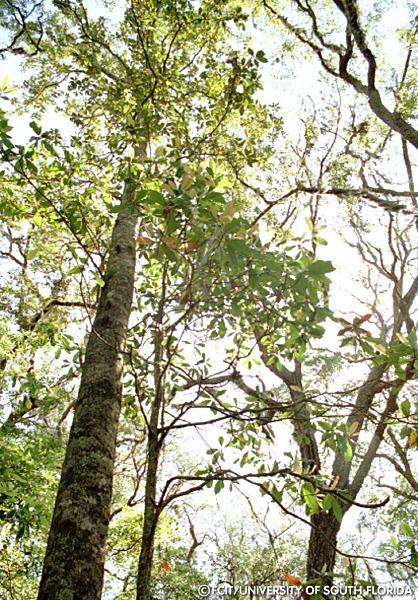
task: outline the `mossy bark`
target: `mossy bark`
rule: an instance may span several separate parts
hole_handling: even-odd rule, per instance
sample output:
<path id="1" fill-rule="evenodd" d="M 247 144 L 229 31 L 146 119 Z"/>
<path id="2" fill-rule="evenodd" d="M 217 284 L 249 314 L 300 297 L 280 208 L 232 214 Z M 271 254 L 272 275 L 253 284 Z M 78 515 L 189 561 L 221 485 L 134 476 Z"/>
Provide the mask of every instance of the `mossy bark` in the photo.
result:
<path id="1" fill-rule="evenodd" d="M 148 463 L 145 493 L 144 520 L 142 535 L 140 558 L 138 564 L 137 587 L 136 600 L 150 600 L 151 596 L 151 573 L 154 554 L 154 546 L 155 536 L 159 515 L 159 511 L 156 504 L 157 478 L 160 450 L 161 448 L 158 440 L 158 436 L 153 433 L 149 436 L 147 459 Z"/>
<path id="2" fill-rule="evenodd" d="M 135 271 L 135 248 L 137 216 L 132 208 L 135 189 L 134 182 L 126 182 L 122 201 L 128 208 L 120 212 L 114 226 L 107 267 L 96 315 L 88 341 L 76 407 L 65 457 L 50 530 L 38 600 L 96 600 L 100 598 L 103 584 L 106 539 L 110 517 L 115 450 L 122 392 L 123 355 L 132 301 Z"/>

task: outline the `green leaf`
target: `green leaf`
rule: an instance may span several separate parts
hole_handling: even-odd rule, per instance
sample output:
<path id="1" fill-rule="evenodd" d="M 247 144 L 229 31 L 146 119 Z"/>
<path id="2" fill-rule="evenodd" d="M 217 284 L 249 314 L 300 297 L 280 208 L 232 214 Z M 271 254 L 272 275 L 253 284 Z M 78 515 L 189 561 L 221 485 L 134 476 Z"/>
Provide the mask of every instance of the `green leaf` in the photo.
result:
<path id="1" fill-rule="evenodd" d="M 315 491 L 311 483 L 305 483 L 302 485 L 301 492 L 302 498 L 306 505 L 308 509 L 309 514 L 314 514 L 319 513 L 321 509 L 316 496 Z"/>
<path id="2" fill-rule="evenodd" d="M 104 287 L 105 283 L 105 282 L 101 276 L 99 274 L 95 273 L 94 272 L 94 277 L 98 286 L 100 287 Z"/>
<path id="3" fill-rule="evenodd" d="M 71 275 L 79 274 L 83 272 L 85 268 L 83 265 L 78 265 L 69 270 L 68 273 L 69 277 Z"/>
<path id="4" fill-rule="evenodd" d="M 218 494 L 224 487 L 224 482 L 222 480 L 218 480 L 216 483 L 214 488 L 215 494 Z"/>
<path id="5" fill-rule="evenodd" d="M 35 121 L 31 121 L 29 124 L 29 125 L 34 132 L 38 135 L 40 135 L 42 131 L 42 129 Z"/>
<path id="6" fill-rule="evenodd" d="M 223 338 L 225 336 L 227 328 L 225 322 L 222 318 L 219 322 L 218 327 L 218 333 L 219 337 Z"/>
<path id="7" fill-rule="evenodd" d="M 37 212 L 33 217 L 33 223 L 38 227 L 42 225 L 42 218 Z"/>
<path id="8" fill-rule="evenodd" d="M 409 524 L 405 522 L 404 521 L 401 525 L 401 530 L 403 534 L 410 537 L 414 537 L 414 535 L 412 530 Z"/>
<path id="9" fill-rule="evenodd" d="M 307 270 L 310 274 L 317 275 L 323 275 L 327 273 L 331 272 L 335 270 L 331 262 L 332 261 L 327 261 L 319 260 L 312 263 L 308 265 Z"/>
<path id="10" fill-rule="evenodd" d="M 407 399 L 403 401 L 400 406 L 402 412 L 405 417 L 409 417 L 411 413 L 411 405 L 410 400 Z"/>
<path id="11" fill-rule="evenodd" d="M 256 53 L 256 58 L 258 61 L 263 63 L 267 63 L 268 61 L 265 55 L 264 51 L 260 50 Z"/>
<path id="12" fill-rule="evenodd" d="M 223 194 L 219 192 L 211 191 L 205 196 L 204 200 L 209 200 L 213 203 L 219 203 L 224 202 L 225 199 Z"/>
<path id="13" fill-rule="evenodd" d="M 163 194 L 157 191 L 153 190 L 149 190 L 147 193 L 147 198 L 152 202 L 158 204 L 166 204 L 166 200 Z"/>
<path id="14" fill-rule="evenodd" d="M 333 502 L 333 495 L 331 494 L 327 493 L 324 498 L 322 504 L 324 510 L 329 510 L 332 508 Z"/>
<path id="15" fill-rule="evenodd" d="M 331 500 L 332 508 L 333 512 L 336 519 L 341 523 L 343 514 L 342 513 L 342 509 L 340 503 L 336 497 L 332 495 L 332 502 Z"/>
<path id="16" fill-rule="evenodd" d="M 352 448 L 348 438 L 343 438 L 341 445 L 342 450 L 345 461 L 350 461 L 352 457 Z"/>
<path id="17" fill-rule="evenodd" d="M 271 494 L 273 498 L 276 502 L 281 503 L 283 499 L 283 491 L 277 489 L 277 487 L 273 485 L 271 492 Z"/>

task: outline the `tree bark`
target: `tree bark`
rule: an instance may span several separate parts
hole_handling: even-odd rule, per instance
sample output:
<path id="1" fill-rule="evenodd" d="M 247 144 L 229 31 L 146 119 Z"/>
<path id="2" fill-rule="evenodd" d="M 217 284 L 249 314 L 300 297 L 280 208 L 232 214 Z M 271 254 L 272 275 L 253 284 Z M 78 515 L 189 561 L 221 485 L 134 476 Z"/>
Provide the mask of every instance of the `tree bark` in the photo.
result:
<path id="1" fill-rule="evenodd" d="M 163 386 L 165 370 L 161 365 L 163 357 L 163 334 L 158 325 L 162 324 L 166 297 L 166 265 L 164 265 L 162 276 L 162 290 L 156 317 L 156 329 L 154 337 L 154 377 L 155 395 L 152 404 L 148 427 L 147 470 L 145 490 L 144 515 L 140 555 L 138 565 L 136 600 L 151 600 L 150 591 L 151 575 L 154 552 L 155 533 L 161 510 L 156 504 L 157 484 L 157 476 L 162 444 L 162 439 L 159 434 L 159 423 L 161 411 L 164 404 L 164 386 Z"/>
<path id="2" fill-rule="evenodd" d="M 312 526 L 309 541 L 307 563 L 307 580 L 317 579 L 321 585 L 331 585 L 332 581 L 332 574 L 335 564 L 337 538 L 341 525 L 332 512 L 322 512 L 312 516 L 311 520 Z"/>
<path id="3" fill-rule="evenodd" d="M 96 315 L 88 341 L 76 407 L 65 457 L 50 530 L 38 600 L 96 600 L 100 599 L 103 583 L 106 539 L 110 517 L 114 460 L 122 391 L 123 355 L 133 294 L 136 256 L 135 248 L 137 216 L 133 203 L 137 183 L 127 179 L 121 203 L 127 207 L 119 215 L 114 226 L 108 262 Z"/>
<path id="4" fill-rule="evenodd" d="M 148 463 L 145 492 L 144 515 L 140 556 L 138 564 L 137 587 L 137 593 L 136 600 L 150 600 L 150 593 L 151 573 L 153 560 L 155 533 L 159 515 L 156 504 L 157 475 L 160 451 L 160 444 L 157 435 L 149 435 L 147 463 Z"/>

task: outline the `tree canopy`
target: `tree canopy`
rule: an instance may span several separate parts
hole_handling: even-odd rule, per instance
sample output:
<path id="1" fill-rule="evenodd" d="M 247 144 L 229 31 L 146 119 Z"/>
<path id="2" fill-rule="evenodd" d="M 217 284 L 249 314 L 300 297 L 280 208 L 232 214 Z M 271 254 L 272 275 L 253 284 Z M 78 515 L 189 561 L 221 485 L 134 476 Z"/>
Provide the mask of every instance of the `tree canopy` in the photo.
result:
<path id="1" fill-rule="evenodd" d="M 416 7 L 333 1 L 249 1 L 134 0 L 120 3 L 56 0 L 51 3 L 3 2 L 0 142 L 2 187 L 0 194 L 0 255 L 2 270 L 0 329 L 1 372 L 0 443 L 2 483 L 0 489 L 0 597 L 56 600 L 194 598 L 221 585 L 298 585 L 300 598 L 354 598 L 357 594 L 329 592 L 331 586 L 360 586 L 368 599 L 387 581 L 413 595 L 418 567 L 416 450 L 418 446 L 416 297 L 417 293 L 416 90 Z M 21 79 L 6 72 L 19 59 Z M 227 506 L 236 511 L 233 524 Z"/>

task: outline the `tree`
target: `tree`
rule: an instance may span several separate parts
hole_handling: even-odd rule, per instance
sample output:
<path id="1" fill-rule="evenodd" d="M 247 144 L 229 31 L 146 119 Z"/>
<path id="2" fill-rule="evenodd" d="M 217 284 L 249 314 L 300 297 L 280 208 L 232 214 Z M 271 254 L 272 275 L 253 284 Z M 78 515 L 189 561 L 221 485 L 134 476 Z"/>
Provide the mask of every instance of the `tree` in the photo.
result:
<path id="1" fill-rule="evenodd" d="M 337 11 L 330 6 L 320 8 L 311 2 L 292 2 L 299 20 L 295 25 L 292 14 L 279 4 L 262 2 L 267 14 L 282 25 L 298 42 L 310 50 L 325 72 L 351 86 L 361 96 L 365 96 L 373 113 L 390 128 L 380 144 L 381 152 L 394 132 L 401 133 L 403 157 L 409 185 L 406 191 L 392 190 L 394 195 L 400 193 L 404 198 L 410 197 L 412 207 L 416 208 L 413 174 L 407 142 L 417 147 L 416 129 L 410 124 L 411 114 L 409 109 L 414 76 L 410 69 L 415 59 L 413 49 L 416 32 L 416 22 L 411 22 L 410 28 L 402 31 L 407 44 L 406 57 L 402 72 L 398 77 L 394 70 L 388 76 L 378 64 L 379 43 L 374 41 L 372 46 L 366 34 L 366 9 L 353 3 L 334 1 Z M 355 500 L 369 471 L 387 427 L 389 417 L 394 415 L 398 407 L 398 394 L 407 381 L 415 377 L 415 339 L 413 331 L 412 309 L 417 289 L 417 279 L 404 280 L 412 248 L 399 242 L 412 225 L 402 227 L 394 216 L 388 216 L 388 245 L 391 267 L 385 266 L 382 251 L 366 241 L 358 231 L 357 247 L 364 261 L 389 280 L 393 288 L 393 306 L 392 325 L 386 324 L 385 317 L 377 311 L 381 329 L 378 339 L 384 342 L 377 352 L 386 356 L 387 360 L 380 356 L 373 359 L 374 365 L 358 391 L 356 402 L 346 422 L 350 445 L 337 451 L 332 471 L 332 480 L 350 491 L 350 499 Z M 335 562 L 335 543 L 341 517 L 335 512 L 313 515 L 307 571 L 308 578 L 317 577 Z M 388 384 L 381 381 L 382 377 L 393 369 L 395 364 L 396 376 L 388 393 L 387 403 L 376 426 L 369 445 L 350 485 L 349 478 L 359 434 L 367 414 L 366 407 L 372 407 L 374 398 L 379 394 L 379 386 L 388 389 Z M 383 180 L 384 174 L 375 176 L 369 167 L 373 157 L 368 148 L 361 159 L 361 143 L 356 144 L 360 150 L 351 151 L 354 137 L 367 135 L 367 126 L 363 132 L 360 126 L 353 128 L 344 152 L 361 163 L 362 195 L 396 213 L 402 209 L 399 205 L 386 203 L 391 193 L 384 193 L 385 199 L 382 204 L 378 197 L 384 189 L 378 185 L 375 189 L 376 195 L 368 194 L 368 176 Z M 282 367 L 275 369 L 270 349 L 258 338 L 262 358 L 288 388 L 291 396 L 297 402 L 296 388 L 302 390 L 302 364 L 296 360 L 292 371 Z M 310 425 L 310 418 L 304 414 L 305 427 L 302 431 L 301 455 L 314 474 L 320 469 L 317 443 Z M 341 334 L 350 335 L 343 343 L 358 343 L 372 354 L 372 347 L 364 340 L 356 342 L 357 337 L 371 335 L 360 326 L 369 321 L 373 315 L 365 314 L 354 319 L 353 323 L 343 320 Z M 299 190 L 324 192 L 323 178 L 327 179 L 325 156 L 321 162 L 317 186 L 299 184 Z M 338 40 L 332 39 L 327 29 L 329 23 L 341 23 L 340 15 L 344 16 L 345 32 L 338 33 Z M 386 74 L 394 101 L 379 92 L 377 81 L 383 81 Z M 367 83 L 363 83 L 359 74 L 365 63 L 367 72 Z M 395 356 L 403 353 L 403 372 Z M 329 510 L 332 506 L 332 498 L 328 493 L 325 502 Z M 345 194 L 344 190 L 332 191 L 332 184 L 328 193 Z M 410 399 L 404 399 L 402 405 L 410 407 Z M 350 219 L 350 225 L 356 228 L 355 219 Z M 387 108 L 389 102 L 395 105 L 394 109 Z M 354 126 L 356 110 L 352 110 Z M 307 404 L 302 395 L 298 400 Z M 349 506 L 343 504 L 343 514 Z M 368 231 L 363 224 L 362 232 Z M 407 344 L 402 351 L 401 343 Z"/>
<path id="2" fill-rule="evenodd" d="M 173 506 L 209 486 L 218 494 L 225 488 L 252 485 L 285 513 L 311 526 L 306 575 L 308 580 L 333 581 L 342 519 L 353 504 L 372 511 L 386 501 L 379 494 L 361 499 L 379 453 L 412 485 L 409 457 L 416 443 L 413 380 L 417 371 L 413 305 L 417 286 L 411 268 L 414 228 L 409 218 L 417 206 L 412 163 L 406 143 L 415 139 L 408 109 L 413 93 L 411 50 L 403 84 L 397 87 L 397 112 L 387 108 L 374 78 L 376 61 L 365 41 L 356 8 L 336 5 L 347 24 L 345 42 L 338 46 L 323 33 L 335 15 L 329 6 L 322 9 L 299 3 L 300 28 L 276 4 L 262 3 L 268 12 L 317 55 L 327 71 L 347 85 L 302 108 L 299 141 L 281 125 L 287 116 L 254 100 L 261 87 L 260 73 L 270 54 L 248 47 L 247 7 L 244 11 L 233 3 L 131 2 L 122 17 L 109 9 L 108 17 L 93 18 L 83 4 L 56 0 L 37 54 L 27 63 L 37 72 L 26 85 L 27 101 L 35 112 L 31 139 L 26 146 L 14 143 L 5 118 L 1 122 L 4 189 L 1 210 L 5 223 L 0 251 L 10 271 L 5 296 L 3 383 L 8 398 L 1 431 L 8 452 L 11 477 L 20 475 L 13 458 L 14 442 L 33 427 L 33 440 L 40 436 L 42 418 L 57 442 L 73 409 L 74 416 L 52 523 L 39 597 L 98 598 L 101 592 L 107 531 L 112 516 L 117 539 L 127 536 L 138 554 L 137 599 L 172 591 L 168 571 L 159 581 L 158 529 Z M 343 242 L 326 249 L 330 219 L 337 214 L 345 228 L 345 252 L 358 253 L 367 290 L 356 306 L 341 311 L 333 287 L 335 252 Z M 166 468 L 165 457 L 180 431 L 216 432 L 220 445 L 211 442 L 206 464 Z M 26 512 L 11 494 L 1 501 L 17 536 Z M 45 129 L 39 120 L 53 107 L 71 123 L 66 133 Z M 86 349 L 81 334 L 71 333 L 71 319 L 90 320 L 95 312 Z M 396 145 L 382 121 L 403 135 L 404 176 L 400 176 Z M 360 55 L 368 59 L 369 83 L 365 87 L 353 65 Z M 274 439 L 292 425 L 293 437 L 285 451 Z M 124 506 L 137 507 L 131 516 L 132 537 L 123 523 Z M 387 280 L 392 303 L 389 313 L 378 278 Z M 414 569 L 414 547 L 407 546 L 409 557 L 397 557 L 406 568 Z M 184 564 L 184 549 L 175 546 L 170 557 Z M 30 485 L 26 474 L 21 486 L 9 486 L 21 495 Z M 283 67 L 291 69 L 296 53 L 288 52 Z M 82 375 L 77 399 L 73 380 L 79 371 Z M 111 503 L 117 451 L 116 499 Z M 123 416 L 118 447 L 116 438 L 121 407 Z M 367 98 L 369 105 L 359 102 L 350 88 Z"/>
<path id="3" fill-rule="evenodd" d="M 352 86 L 357 93 L 366 97 L 369 105 L 374 114 L 392 130 L 400 134 L 405 141 L 418 148 L 418 131 L 410 124 L 411 116 L 410 111 L 411 95 L 414 78 L 411 67 L 413 60 L 413 48 L 417 31 L 416 22 L 412 21 L 407 37 L 408 50 L 401 77 L 391 81 L 393 86 L 391 91 L 395 101 L 395 109 L 388 108 L 388 101 L 379 90 L 379 79 L 383 78 L 378 66 L 378 59 L 375 50 L 371 48 L 364 23 L 366 17 L 353 1 L 341 0 L 333 0 L 334 10 L 327 6 L 323 11 L 310 2 L 303 2 L 299 0 L 293 0 L 291 4 L 295 7 L 302 23 L 294 24 L 278 3 L 277 8 L 274 3 L 263 1 L 266 12 L 275 18 L 318 58 L 323 69 L 329 74 Z M 327 24 L 331 21 L 338 24 L 338 42 L 334 41 L 327 30 Z M 358 71 L 362 72 L 365 67 L 357 68 L 363 60 L 366 66 L 365 76 L 359 76 Z"/>
<path id="4" fill-rule="evenodd" d="M 35 63 L 40 73 L 32 82 L 32 90 L 44 102 L 45 93 L 60 94 L 58 83 L 67 83 L 66 111 L 81 131 L 76 143 L 80 150 L 89 137 L 111 153 L 103 162 L 88 143 L 85 157 L 114 173 L 123 188 L 104 267 L 97 264 L 89 250 L 83 261 L 92 261 L 100 289 L 95 317 L 84 357 L 81 381 L 51 526 L 39 597 L 98 597 L 102 585 L 105 541 L 109 521 L 115 446 L 121 399 L 124 350 L 134 285 L 136 225 L 148 202 L 163 197 L 158 190 L 164 182 L 160 173 L 153 174 L 154 160 L 148 160 L 147 153 L 151 140 L 158 139 L 160 126 L 164 128 L 165 142 L 173 154 L 211 152 L 219 146 L 213 139 L 214 132 L 220 133 L 241 100 L 246 101 L 257 84 L 255 58 L 241 64 L 234 59 L 219 71 L 211 71 L 210 56 L 220 51 L 219 32 L 230 21 L 239 23 L 243 18 L 239 9 L 223 12 L 217 7 L 202 5 L 198 10 L 183 2 L 180 12 L 175 4 L 159 5 L 150 1 L 146 17 L 134 3 L 127 9 L 120 33 L 106 32 L 104 19 L 92 20 L 83 6 L 64 2 L 55 2 L 56 10 L 49 22 L 48 36 Z M 13 166 L 22 180 L 27 179 L 47 208 L 67 226 L 86 251 L 85 237 L 93 237 L 82 197 L 83 184 L 62 209 L 53 194 L 62 192 L 58 186 L 47 192 L 41 189 L 34 173 L 38 168 L 26 155 Z M 153 432 L 161 401 L 158 396 L 150 418 L 149 457 L 149 486 L 154 487 Z M 64 148 L 62 171 L 70 174 L 80 162 Z M 204 128 L 193 141 L 181 120 L 191 119 Z M 236 77 L 249 86 L 245 94 L 236 94 Z M 109 121 L 104 135 L 95 134 L 105 115 Z M 188 96 L 194 88 L 201 102 L 189 102 Z M 162 23 L 161 29 L 154 28 L 157 17 Z M 149 557 L 143 570 L 149 573 Z M 93 195 L 98 190 L 90 187 L 88 192 Z M 219 102 L 213 102 L 215 93 L 219 95 Z M 127 155 L 124 159 L 121 153 L 129 147 Z M 106 188 L 100 187 L 100 193 L 106 195 Z M 56 46 L 63 50 L 57 57 Z M 116 157 L 117 167 L 110 166 Z M 72 88 L 79 96 L 71 95 Z"/>
<path id="5" fill-rule="evenodd" d="M 6 46 L 0 48 L 0 55 L 4 56 L 8 53 L 12 53 L 16 55 L 35 56 L 39 50 L 42 40 L 44 32 L 43 25 L 43 13 L 44 1 L 29 3 L 18 1 L 6 0 L 2 0 L 0 6 L 2 14 L 0 20 L 0 27 L 4 30 L 10 31 L 10 37 Z"/>
<path id="6" fill-rule="evenodd" d="M 357 238 L 351 244 L 359 253 L 368 270 L 366 283 L 375 298 L 351 320 L 337 316 L 338 311 L 330 312 L 329 279 L 330 263 L 302 256 L 302 248 L 311 242 L 298 237 L 298 257 L 304 268 L 299 268 L 296 279 L 287 278 L 289 287 L 280 287 L 280 295 L 265 292 L 252 308 L 249 302 L 241 309 L 246 312 L 246 334 L 258 348 L 262 362 L 282 384 L 276 392 L 273 386 L 253 387 L 242 381 L 236 384 L 247 393 L 249 401 L 259 401 L 264 408 L 263 421 L 271 425 L 276 420 L 291 419 L 299 455 L 288 455 L 293 461 L 293 475 L 301 480 L 301 485 L 289 487 L 293 501 L 299 493 L 310 517 L 311 530 L 307 561 L 307 579 L 332 582 L 337 546 L 337 538 L 343 516 L 353 504 L 376 509 L 380 502 L 359 502 L 357 498 L 368 476 L 388 426 L 401 406 L 403 419 L 415 414 L 411 406 L 412 381 L 415 377 L 416 339 L 412 315 L 417 289 L 417 279 L 409 268 L 414 246 L 409 242 L 414 231 L 414 223 L 389 214 L 381 219 L 386 229 L 386 248 L 380 236 L 380 247 L 376 247 L 365 234 L 371 232 L 372 226 L 350 211 L 348 221 Z M 342 339 L 342 347 L 353 347 L 354 351 L 328 362 L 327 368 L 336 375 L 344 360 L 367 364 L 362 380 L 347 382 L 344 389 L 331 391 L 323 370 L 311 371 L 310 366 L 321 364 L 325 350 L 320 346 L 315 350 L 315 338 L 322 338 L 324 331 L 319 324 L 325 316 L 330 316 L 341 326 L 338 334 Z M 320 215 L 318 202 L 314 218 L 306 219 L 313 241 L 311 254 L 315 255 Z M 387 279 L 393 306 L 388 316 L 383 305 L 382 292 L 377 283 L 379 278 Z M 277 487 L 265 483 L 265 491 L 287 511 L 283 500 L 287 484 Z M 270 460 L 260 461 L 260 448 L 253 444 L 255 462 L 264 464 L 266 474 L 275 469 Z M 243 449 L 245 444 L 232 428 L 229 443 Z M 229 321 L 243 332 L 243 323 L 232 314 L 228 314 Z M 408 430 L 409 447 L 414 446 L 416 442 L 413 426 Z M 409 559 L 413 569 L 415 558 L 412 549 Z M 368 329 L 376 318 L 375 333 Z M 302 277 L 308 271 L 311 275 L 310 280 Z M 256 284 L 261 287 L 259 273 Z M 245 289 L 242 281 L 238 287 Z M 275 309 L 279 300 L 280 310 Z"/>

